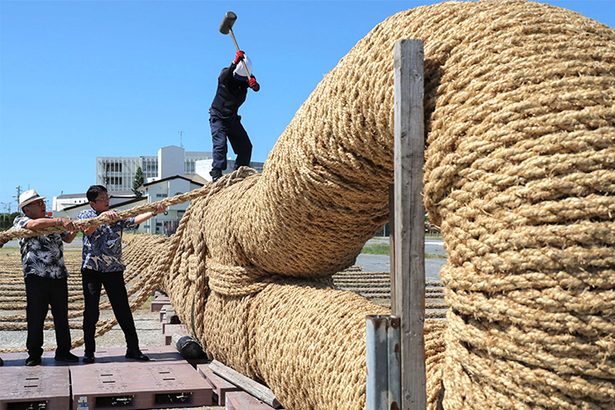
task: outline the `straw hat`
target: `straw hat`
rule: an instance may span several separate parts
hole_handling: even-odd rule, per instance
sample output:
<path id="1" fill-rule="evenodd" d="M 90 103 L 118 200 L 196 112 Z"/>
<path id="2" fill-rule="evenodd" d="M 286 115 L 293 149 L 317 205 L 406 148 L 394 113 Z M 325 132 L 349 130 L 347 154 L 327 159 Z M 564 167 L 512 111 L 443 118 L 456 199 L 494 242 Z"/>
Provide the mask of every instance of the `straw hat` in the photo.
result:
<path id="1" fill-rule="evenodd" d="M 23 209 L 25 206 L 36 201 L 45 199 L 45 197 L 40 196 L 35 190 L 31 189 L 24 192 L 19 196 L 19 208 Z"/>

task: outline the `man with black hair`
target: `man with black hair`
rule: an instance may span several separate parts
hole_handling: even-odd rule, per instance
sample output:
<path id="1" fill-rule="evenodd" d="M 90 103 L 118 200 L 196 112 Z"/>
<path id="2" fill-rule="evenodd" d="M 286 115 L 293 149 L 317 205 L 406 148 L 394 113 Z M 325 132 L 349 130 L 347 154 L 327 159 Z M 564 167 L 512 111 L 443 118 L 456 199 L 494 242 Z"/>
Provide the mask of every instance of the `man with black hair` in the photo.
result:
<path id="1" fill-rule="evenodd" d="M 224 68 L 219 76 L 217 90 L 209 112 L 213 147 L 213 162 L 210 174 L 214 182 L 222 176 L 222 171 L 227 168 L 227 138 L 230 143 L 236 155 L 234 170 L 242 166 L 249 166 L 252 152 L 252 145 L 248 135 L 241 123 L 241 118 L 238 114 L 239 109 L 246 99 L 248 87 L 257 92 L 261 89 L 251 70 L 251 64 L 244 52 L 240 50 L 236 54 L 235 58 L 229 67 Z"/>
<path id="2" fill-rule="evenodd" d="M 123 229 L 133 229 L 157 214 L 166 211 L 166 207 L 160 203 L 155 212 L 147 212 L 136 216 L 121 220 L 116 212 L 109 209 L 109 197 L 106 187 L 99 185 L 92 185 L 86 193 L 91 209 L 82 211 L 79 215 L 78 219 L 90 219 L 101 215 L 105 215 L 115 222 L 96 227 L 92 227 L 84 231 L 83 243 L 82 280 L 84 299 L 84 310 L 83 329 L 85 345 L 85 350 L 83 358 L 83 363 L 95 363 L 95 332 L 100 313 L 99 308 L 100 294 L 103 285 L 116 318 L 125 336 L 127 347 L 125 358 L 146 361 L 150 358 L 142 353 L 139 347 L 139 342 L 129 302 L 123 275 L 125 267 L 122 261 L 122 235 Z"/>

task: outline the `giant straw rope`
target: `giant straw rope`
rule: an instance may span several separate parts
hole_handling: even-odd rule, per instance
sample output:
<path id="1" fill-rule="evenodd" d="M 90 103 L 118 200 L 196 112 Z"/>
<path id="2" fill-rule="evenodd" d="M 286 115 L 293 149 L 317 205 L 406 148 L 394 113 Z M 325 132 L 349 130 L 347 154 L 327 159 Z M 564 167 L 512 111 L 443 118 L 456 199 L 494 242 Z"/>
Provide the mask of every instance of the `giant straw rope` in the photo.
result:
<path id="1" fill-rule="evenodd" d="M 365 402 L 364 316 L 387 311 L 354 294 L 330 289 L 330 274 L 351 265 L 364 243 L 388 218 L 388 187 L 392 180 L 393 90 L 393 45 L 398 39 L 417 38 L 425 40 L 425 77 L 426 131 L 425 202 L 431 220 L 440 224 L 450 260 L 442 272 L 449 309 L 447 324 L 428 320 L 425 325 L 429 407 L 433 409 L 442 383 L 445 409 L 526 408 L 615 408 L 615 30 L 568 11 L 531 2 L 444 3 L 400 13 L 379 24 L 328 73 L 296 114 L 274 148 L 261 175 L 246 173 L 211 195 L 193 200 L 175 236 L 150 247 L 153 262 L 142 269 L 166 272 L 161 281 L 180 316 L 214 356 L 246 374 L 267 383 L 287 409 L 361 409 Z"/>

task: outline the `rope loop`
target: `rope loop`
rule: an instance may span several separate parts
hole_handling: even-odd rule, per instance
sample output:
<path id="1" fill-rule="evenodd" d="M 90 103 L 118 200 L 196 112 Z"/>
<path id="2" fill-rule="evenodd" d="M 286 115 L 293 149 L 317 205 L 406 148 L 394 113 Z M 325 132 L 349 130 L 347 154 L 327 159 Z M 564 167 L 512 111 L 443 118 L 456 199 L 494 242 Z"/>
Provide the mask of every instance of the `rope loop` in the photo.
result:
<path id="1" fill-rule="evenodd" d="M 230 266 L 209 260 L 207 267 L 207 272 L 209 279 L 209 285 L 210 289 L 223 295 L 234 297 L 240 297 L 252 295 L 259 292 L 272 282 L 272 277 L 266 277 L 267 273 L 254 267 Z"/>

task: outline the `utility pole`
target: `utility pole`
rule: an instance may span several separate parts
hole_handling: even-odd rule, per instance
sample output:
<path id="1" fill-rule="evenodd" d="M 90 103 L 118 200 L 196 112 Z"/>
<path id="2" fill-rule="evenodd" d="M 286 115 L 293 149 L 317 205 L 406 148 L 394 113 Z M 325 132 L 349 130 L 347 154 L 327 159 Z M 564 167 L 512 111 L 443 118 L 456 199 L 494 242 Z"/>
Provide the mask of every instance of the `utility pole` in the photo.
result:
<path id="1" fill-rule="evenodd" d="M 183 131 L 182 130 L 178 131 L 178 132 L 180 139 L 180 147 L 183 148 Z"/>
<path id="2" fill-rule="evenodd" d="M 8 201 L 10 202 L 4 202 L 0 203 L 7 211 L 8 214 L 12 213 L 11 212 L 11 208 L 12 202 Z"/>
<path id="3" fill-rule="evenodd" d="M 14 198 L 16 199 L 17 205 L 17 209 L 19 209 L 19 198 L 22 192 L 22 189 L 20 185 L 19 184 L 16 188 L 16 192 L 17 192 L 16 196 Z"/>

